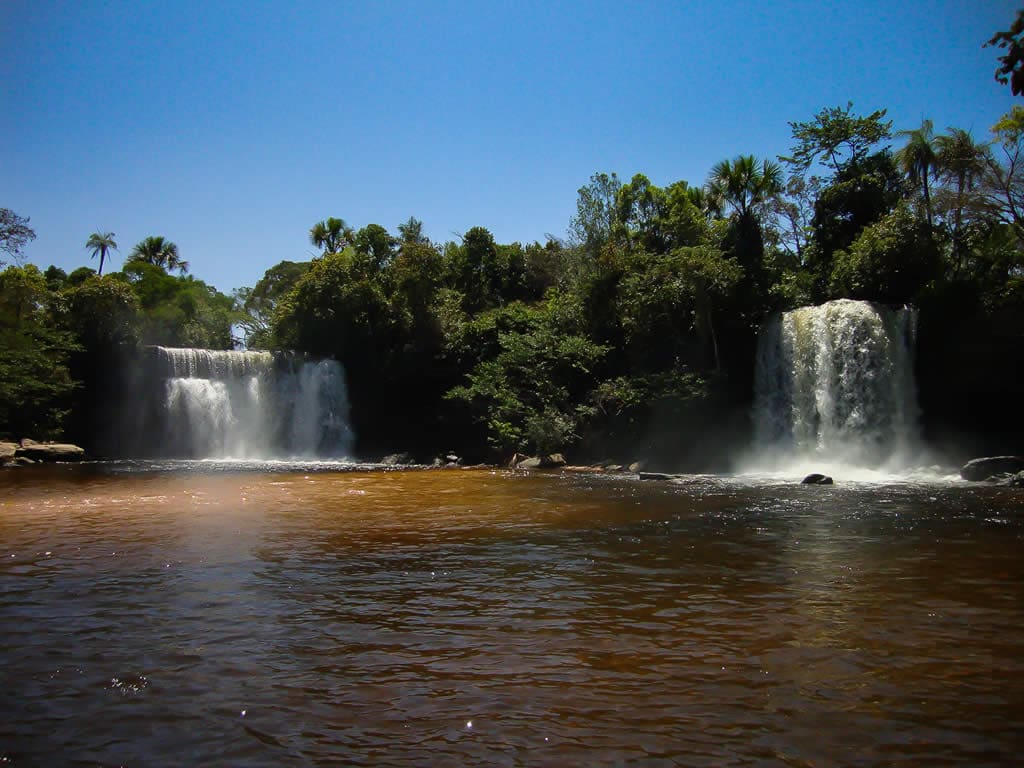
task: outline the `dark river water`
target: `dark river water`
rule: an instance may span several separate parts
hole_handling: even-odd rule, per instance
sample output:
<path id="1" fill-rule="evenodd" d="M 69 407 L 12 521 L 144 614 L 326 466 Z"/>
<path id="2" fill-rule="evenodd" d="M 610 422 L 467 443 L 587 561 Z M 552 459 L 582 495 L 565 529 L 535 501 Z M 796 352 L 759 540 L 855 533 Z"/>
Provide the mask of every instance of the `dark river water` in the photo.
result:
<path id="1" fill-rule="evenodd" d="M 457 470 L 381 472 L 148 471 L 144 468 L 83 466 L 0 471 L 0 763 L 15 765 L 175 766 L 180 765 L 652 765 L 717 766 L 1020 765 L 1024 735 L 1024 494 L 1013 489 L 944 482 L 814 487 L 705 476 L 672 483 L 610 477 Z"/>

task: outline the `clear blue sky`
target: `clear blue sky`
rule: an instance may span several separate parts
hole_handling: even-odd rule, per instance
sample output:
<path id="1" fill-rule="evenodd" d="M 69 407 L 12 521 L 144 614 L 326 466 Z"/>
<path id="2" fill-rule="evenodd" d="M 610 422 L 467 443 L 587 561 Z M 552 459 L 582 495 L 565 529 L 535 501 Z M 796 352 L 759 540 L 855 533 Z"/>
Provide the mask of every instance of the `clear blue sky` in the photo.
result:
<path id="1" fill-rule="evenodd" d="M 615 171 L 625 179 L 640 171 L 660 186 L 682 179 L 701 184 L 713 163 L 744 152 L 773 157 L 790 149 L 789 121 L 808 121 L 820 108 L 853 102 L 858 113 L 886 107 L 897 128 L 916 127 L 923 118 L 970 129 L 979 139 L 1015 99 L 993 79 L 997 52 L 981 43 L 1011 23 L 1018 4 L 988 0 L 917 2 L 426 2 L 184 2 L 0 0 L 0 205 L 30 218 L 39 238 L 25 251 L 28 261 L 70 269 L 91 263 L 83 245 L 91 231 L 114 231 L 121 248 L 114 266 L 146 235 L 162 235 L 176 242 L 195 275 L 225 291 L 253 283 L 277 261 L 310 258 L 307 232 L 314 222 L 334 214 L 356 227 L 378 222 L 390 230 L 413 214 L 437 242 L 481 224 L 503 243 L 564 235 L 580 188 L 595 171 Z"/>

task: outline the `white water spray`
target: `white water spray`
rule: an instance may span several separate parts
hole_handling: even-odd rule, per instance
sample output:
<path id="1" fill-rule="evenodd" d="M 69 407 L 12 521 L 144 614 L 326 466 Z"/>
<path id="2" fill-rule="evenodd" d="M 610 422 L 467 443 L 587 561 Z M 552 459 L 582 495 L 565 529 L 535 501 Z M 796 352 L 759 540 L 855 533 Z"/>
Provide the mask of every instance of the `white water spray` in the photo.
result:
<path id="1" fill-rule="evenodd" d="M 818 306 L 798 309 L 773 318 L 760 330 L 755 385 L 756 464 L 759 468 L 822 471 L 834 468 L 897 471 L 912 465 L 919 455 L 918 414 L 913 367 L 916 311 L 906 308 L 895 311 L 863 301 L 837 300 Z"/>
<path id="2" fill-rule="evenodd" d="M 267 352 L 240 352 L 156 347 L 155 351 L 164 385 L 164 425 L 160 453 L 188 458 L 270 459 L 277 458 L 341 458 L 350 454 L 353 438 L 349 424 L 349 410 L 344 373 L 340 364 L 332 360 L 311 361 Z"/>

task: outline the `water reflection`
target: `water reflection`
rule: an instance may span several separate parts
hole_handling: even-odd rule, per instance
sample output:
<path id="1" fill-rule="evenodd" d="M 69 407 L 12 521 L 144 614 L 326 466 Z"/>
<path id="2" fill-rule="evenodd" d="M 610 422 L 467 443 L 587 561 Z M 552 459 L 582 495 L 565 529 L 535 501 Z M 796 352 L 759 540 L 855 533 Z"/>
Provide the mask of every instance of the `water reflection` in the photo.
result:
<path id="1" fill-rule="evenodd" d="M 477 471 L 235 473 L 61 472 L 0 476 L 0 618 L 7 629 L 1 683 L 9 693 L 0 713 L 11 735 L 3 749 L 15 765 L 66 760 L 102 764 L 575 764 L 790 765 L 825 764 L 1012 764 L 1024 733 L 1024 621 L 1020 499 L 1005 489 L 948 486 L 820 487 L 755 486 L 714 477 L 674 484 Z"/>

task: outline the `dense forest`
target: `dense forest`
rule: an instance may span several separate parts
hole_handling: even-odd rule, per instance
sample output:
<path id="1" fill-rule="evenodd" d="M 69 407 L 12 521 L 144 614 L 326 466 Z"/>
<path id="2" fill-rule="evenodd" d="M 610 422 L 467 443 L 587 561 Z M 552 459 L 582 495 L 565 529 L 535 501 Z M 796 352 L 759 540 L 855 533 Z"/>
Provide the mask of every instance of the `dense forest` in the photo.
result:
<path id="1" fill-rule="evenodd" d="M 431 243 L 414 217 L 390 231 L 377 223 L 355 228 L 335 216 L 312 225 L 308 237 L 321 253 L 310 261 L 281 261 L 253 286 L 227 296 L 191 276 L 173 241 L 150 237 L 134 246 L 120 270 L 103 274 L 104 262 L 118 246 L 113 233 L 93 232 L 86 244 L 99 263 L 70 272 L 21 263 L 24 246 L 35 236 L 28 219 L 8 209 L 0 210 L 0 244 L 11 263 L 0 275 L 0 433 L 12 437 L 66 437 L 104 456 L 124 449 L 107 439 L 124 396 L 122 373 L 142 345 L 285 349 L 338 359 L 347 371 L 358 452 L 366 457 L 401 448 L 426 457 L 450 449 L 480 459 L 565 450 L 581 457 L 652 457 L 697 467 L 714 462 L 747 431 L 758 327 L 773 312 L 842 297 L 919 307 L 918 380 L 925 433 L 936 442 L 973 435 L 990 451 L 1014 445 L 1024 431 L 1019 373 L 1024 365 L 1024 107 L 1013 106 L 982 138 L 955 127 L 938 132 L 929 120 L 897 131 L 882 109 L 863 114 L 847 103 L 792 123 L 792 151 L 776 160 L 742 154 L 714 165 L 705 180 L 656 186 L 645 175 L 594 174 L 580 189 L 567 236 L 534 243 L 500 243 L 481 225 L 450 242 Z M 1018 26 L 992 40 L 1008 50 L 997 76 L 1016 82 Z"/>

